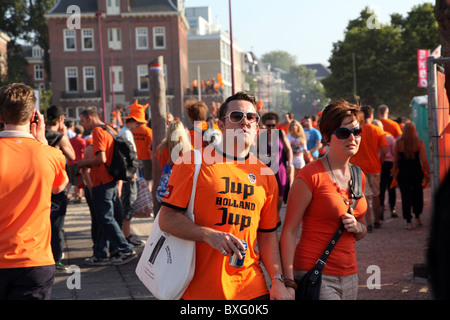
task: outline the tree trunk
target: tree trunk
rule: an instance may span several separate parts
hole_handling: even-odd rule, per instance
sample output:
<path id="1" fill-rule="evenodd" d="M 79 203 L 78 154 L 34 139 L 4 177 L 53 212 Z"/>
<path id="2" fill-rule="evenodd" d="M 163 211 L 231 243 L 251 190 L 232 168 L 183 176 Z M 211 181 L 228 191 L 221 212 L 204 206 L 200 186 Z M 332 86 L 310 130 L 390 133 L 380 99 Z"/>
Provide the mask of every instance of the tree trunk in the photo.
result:
<path id="1" fill-rule="evenodd" d="M 156 151 L 157 147 L 165 137 L 166 133 L 166 90 L 165 85 L 163 56 L 160 56 L 149 62 L 148 67 L 150 95 L 150 101 L 151 119 L 153 135 L 152 148 L 152 162 L 153 184 L 152 190 L 153 200 L 153 209 L 155 216 L 159 210 L 160 206 L 156 198 L 156 191 L 161 175 L 161 170 L 159 162 L 156 158 Z"/>
<path id="2" fill-rule="evenodd" d="M 442 48 L 441 49 L 441 56 L 444 58 L 450 58 L 450 6 L 446 4 L 446 0 L 436 0 L 435 12 L 435 16 L 438 23 L 439 29 L 440 40 Z M 450 62 L 446 62 L 444 65 L 445 71 L 445 87 L 447 91 L 447 97 L 450 104 Z"/>

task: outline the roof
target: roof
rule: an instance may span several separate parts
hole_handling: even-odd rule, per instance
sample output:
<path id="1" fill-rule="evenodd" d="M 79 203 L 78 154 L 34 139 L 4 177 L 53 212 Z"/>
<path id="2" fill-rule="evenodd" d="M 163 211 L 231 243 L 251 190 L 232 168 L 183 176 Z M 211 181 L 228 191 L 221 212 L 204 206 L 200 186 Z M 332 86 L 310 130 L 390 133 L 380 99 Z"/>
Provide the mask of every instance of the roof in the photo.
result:
<path id="1" fill-rule="evenodd" d="M 305 64 L 304 66 L 314 71 L 316 79 L 320 80 L 325 78 L 332 74 L 331 73 L 329 69 L 327 68 L 322 64 Z"/>
<path id="2" fill-rule="evenodd" d="M 129 0 L 130 12 L 178 12 L 178 0 Z M 79 7 L 82 14 L 85 13 L 94 13 L 98 11 L 97 0 L 59 0 L 55 6 L 51 11 L 50 9 L 49 15 L 54 14 L 67 14 L 67 8 L 72 5 L 75 5 Z"/>
<path id="3" fill-rule="evenodd" d="M 178 12 L 177 5 L 177 1 L 173 0 L 130 0 L 130 12 Z"/>
<path id="4" fill-rule="evenodd" d="M 87 0 L 58 0 L 53 9 L 50 10 L 49 14 L 67 14 L 67 8 L 72 5 L 77 5 L 80 9 L 81 13 L 94 13 L 98 11 L 97 1 Z"/>

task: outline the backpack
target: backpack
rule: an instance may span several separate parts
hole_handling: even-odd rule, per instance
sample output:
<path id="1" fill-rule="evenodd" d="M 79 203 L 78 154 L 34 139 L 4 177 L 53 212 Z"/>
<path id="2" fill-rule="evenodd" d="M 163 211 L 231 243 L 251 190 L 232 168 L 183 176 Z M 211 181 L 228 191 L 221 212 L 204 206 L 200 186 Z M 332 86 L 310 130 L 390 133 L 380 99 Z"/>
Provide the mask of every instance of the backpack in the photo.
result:
<path id="1" fill-rule="evenodd" d="M 208 122 L 208 127 L 206 130 L 202 130 L 199 128 L 194 126 L 194 130 L 202 134 L 202 139 L 204 143 L 205 147 L 211 144 L 217 145 L 221 140 L 221 133 L 219 130 L 215 129 L 212 122 Z"/>
<path id="2" fill-rule="evenodd" d="M 108 172 L 115 180 L 131 181 L 136 173 L 139 163 L 136 152 L 134 151 L 132 143 L 127 139 L 114 133 L 111 129 L 104 125 L 99 126 L 105 130 L 112 135 L 114 140 L 113 149 L 113 155 L 112 160 L 110 166 L 105 165 Z"/>

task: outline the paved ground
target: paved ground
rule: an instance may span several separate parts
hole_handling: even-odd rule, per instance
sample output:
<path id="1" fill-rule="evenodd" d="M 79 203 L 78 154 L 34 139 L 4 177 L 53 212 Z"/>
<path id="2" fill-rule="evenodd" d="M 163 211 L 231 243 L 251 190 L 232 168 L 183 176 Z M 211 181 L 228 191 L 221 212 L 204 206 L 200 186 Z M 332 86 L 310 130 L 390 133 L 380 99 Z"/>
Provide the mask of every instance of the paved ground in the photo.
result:
<path id="1" fill-rule="evenodd" d="M 411 231 L 406 230 L 406 224 L 401 215 L 401 209 L 399 218 L 391 219 L 389 213 L 385 212 L 385 221 L 380 229 L 376 229 L 356 244 L 359 272 L 359 300 L 427 300 L 431 298 L 426 279 L 413 276 L 414 265 L 424 263 L 426 246 L 431 213 L 431 192 L 428 188 L 425 192 L 425 208 L 422 217 L 423 227 L 416 227 Z M 71 267 L 72 272 L 56 274 L 52 300 L 151 300 L 155 299 L 148 290 L 144 287 L 135 274 L 137 259 L 123 266 L 114 266 L 92 267 L 83 264 L 84 259 L 92 255 L 92 242 L 90 238 L 90 217 L 87 204 L 69 204 L 64 227 L 66 243 L 64 263 Z M 132 219 L 132 231 L 145 241 L 150 231 L 153 219 Z M 142 248 L 135 248 L 138 253 L 142 253 Z M 396 206 L 400 208 L 399 199 Z M 284 213 L 283 206 L 282 217 Z"/>

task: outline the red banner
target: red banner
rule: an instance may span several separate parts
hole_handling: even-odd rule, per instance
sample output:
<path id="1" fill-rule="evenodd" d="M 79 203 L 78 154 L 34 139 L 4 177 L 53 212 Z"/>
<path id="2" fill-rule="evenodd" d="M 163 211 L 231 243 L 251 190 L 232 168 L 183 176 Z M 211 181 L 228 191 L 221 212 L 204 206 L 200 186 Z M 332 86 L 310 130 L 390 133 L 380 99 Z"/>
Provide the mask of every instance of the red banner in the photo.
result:
<path id="1" fill-rule="evenodd" d="M 418 87 L 421 88 L 426 88 L 427 86 L 427 59 L 430 54 L 430 51 L 426 49 L 420 49 L 417 51 L 418 59 Z"/>

